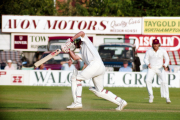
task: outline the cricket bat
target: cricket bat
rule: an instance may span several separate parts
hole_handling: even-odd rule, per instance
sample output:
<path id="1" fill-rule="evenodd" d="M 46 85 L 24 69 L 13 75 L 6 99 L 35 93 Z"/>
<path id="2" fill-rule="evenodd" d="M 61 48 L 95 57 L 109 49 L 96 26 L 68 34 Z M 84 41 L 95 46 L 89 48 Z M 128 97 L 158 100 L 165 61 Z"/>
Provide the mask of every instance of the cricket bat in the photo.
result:
<path id="1" fill-rule="evenodd" d="M 54 51 L 45 57 L 41 59 L 35 63 L 34 64 L 35 67 L 39 67 L 39 66 L 47 61 L 55 56 L 61 52 L 61 50 L 59 49 L 55 51 Z"/>

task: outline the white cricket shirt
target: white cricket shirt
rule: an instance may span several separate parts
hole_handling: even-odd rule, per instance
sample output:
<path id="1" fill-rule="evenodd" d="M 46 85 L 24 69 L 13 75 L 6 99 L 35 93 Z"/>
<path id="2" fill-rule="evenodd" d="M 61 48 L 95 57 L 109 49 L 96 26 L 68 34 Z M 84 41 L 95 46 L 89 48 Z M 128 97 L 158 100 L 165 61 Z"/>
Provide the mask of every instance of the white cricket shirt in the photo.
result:
<path id="1" fill-rule="evenodd" d="M 15 69 L 12 64 L 10 68 L 8 65 L 3 69 L 6 70 L 15 70 Z"/>
<path id="2" fill-rule="evenodd" d="M 89 65 L 91 61 L 95 61 L 95 60 L 103 62 L 102 61 L 102 60 L 97 50 L 87 36 L 86 35 L 83 37 L 81 37 L 81 42 L 82 40 L 80 52 L 81 54 L 79 57 L 88 65 Z"/>
<path id="3" fill-rule="evenodd" d="M 151 67 L 160 68 L 163 66 L 163 57 L 165 60 L 164 66 L 167 67 L 169 63 L 169 57 L 165 49 L 159 47 L 159 49 L 155 52 L 153 48 L 148 49 L 146 52 L 144 59 L 145 64 L 148 65 L 149 65 L 150 63 Z"/>

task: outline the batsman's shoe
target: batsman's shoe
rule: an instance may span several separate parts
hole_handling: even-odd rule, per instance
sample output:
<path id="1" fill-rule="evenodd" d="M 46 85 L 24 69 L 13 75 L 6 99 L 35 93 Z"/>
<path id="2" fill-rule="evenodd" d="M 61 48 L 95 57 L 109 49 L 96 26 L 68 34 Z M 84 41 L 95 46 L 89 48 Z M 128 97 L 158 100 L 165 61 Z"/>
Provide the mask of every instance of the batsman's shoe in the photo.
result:
<path id="1" fill-rule="evenodd" d="M 149 103 L 153 103 L 154 96 L 149 96 Z"/>
<path id="2" fill-rule="evenodd" d="M 67 109 L 82 109 L 82 104 L 80 103 L 72 103 L 71 105 L 67 106 Z"/>
<path id="3" fill-rule="evenodd" d="M 120 103 L 120 105 L 115 109 L 118 111 L 122 111 L 123 110 L 126 105 L 127 107 L 127 102 L 125 100 L 121 100 Z"/>
<path id="4" fill-rule="evenodd" d="M 89 87 L 89 90 L 93 92 L 96 92 L 96 88 L 94 87 Z"/>
<path id="5" fill-rule="evenodd" d="M 166 103 L 168 104 L 172 103 L 171 102 L 169 98 L 166 98 Z"/>

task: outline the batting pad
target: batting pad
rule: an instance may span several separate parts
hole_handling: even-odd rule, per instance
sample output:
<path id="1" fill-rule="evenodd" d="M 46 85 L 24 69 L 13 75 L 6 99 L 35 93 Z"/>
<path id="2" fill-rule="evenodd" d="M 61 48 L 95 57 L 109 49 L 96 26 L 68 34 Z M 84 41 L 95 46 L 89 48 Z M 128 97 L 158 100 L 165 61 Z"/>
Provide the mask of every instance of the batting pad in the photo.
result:
<path id="1" fill-rule="evenodd" d="M 76 96 L 77 88 L 76 77 L 78 73 L 77 69 L 75 69 L 74 68 L 73 73 L 71 77 L 71 86 L 72 94 L 74 102 L 75 104 L 76 100 L 77 94 Z"/>
<path id="2" fill-rule="evenodd" d="M 92 87 L 88 89 L 93 92 L 96 96 L 107 100 L 111 102 L 117 104 L 115 105 L 120 105 L 120 102 L 117 101 L 116 98 L 120 99 L 120 98 L 116 96 L 116 95 L 109 91 L 104 89 L 100 92 L 99 92 L 94 88 L 96 87 Z M 120 101 L 120 100 L 119 99 L 119 101 Z"/>
<path id="3" fill-rule="evenodd" d="M 73 72 L 71 77 L 71 81 L 76 81 L 77 76 L 78 72 L 76 68 L 73 70 Z"/>

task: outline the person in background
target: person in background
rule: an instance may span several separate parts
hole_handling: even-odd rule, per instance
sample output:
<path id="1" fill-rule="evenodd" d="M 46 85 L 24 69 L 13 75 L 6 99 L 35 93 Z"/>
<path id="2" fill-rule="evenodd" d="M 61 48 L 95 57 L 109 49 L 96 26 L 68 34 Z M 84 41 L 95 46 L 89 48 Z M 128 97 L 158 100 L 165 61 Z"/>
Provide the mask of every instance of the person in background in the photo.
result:
<path id="1" fill-rule="evenodd" d="M 168 65 L 165 69 L 165 72 L 170 72 L 170 69 Z"/>
<path id="2" fill-rule="evenodd" d="M 62 66 L 61 70 L 67 70 L 72 71 L 76 68 L 75 67 L 72 63 L 73 63 L 71 59 L 69 59 L 69 60 L 64 62 L 64 61 L 60 63 Z"/>
<path id="3" fill-rule="evenodd" d="M 140 67 L 141 63 L 139 58 L 137 54 L 137 52 L 135 52 L 135 61 L 134 61 L 136 69 L 136 72 L 140 72 Z"/>
<path id="4" fill-rule="evenodd" d="M 39 59 L 39 55 L 40 55 L 39 51 L 35 53 L 35 58 L 37 62 Z"/>
<path id="5" fill-rule="evenodd" d="M 140 72 L 146 72 L 147 74 L 148 70 L 148 67 L 145 63 L 143 66 L 143 70 Z"/>
<path id="6" fill-rule="evenodd" d="M 15 69 L 12 64 L 12 60 L 7 60 L 7 64 L 5 68 L 3 69 L 6 70 L 15 70 Z"/>
<path id="7" fill-rule="evenodd" d="M 46 70 L 48 69 L 44 67 L 44 64 L 41 64 L 38 69 L 37 67 L 35 70 Z"/>
<path id="8" fill-rule="evenodd" d="M 124 62 L 123 63 L 123 68 L 122 66 L 119 70 L 119 72 L 132 72 L 132 68 L 128 66 L 128 62 L 126 61 Z"/>
<path id="9" fill-rule="evenodd" d="M 84 65 L 82 69 L 83 71 L 87 66 L 87 64 L 85 62 Z"/>
<path id="10" fill-rule="evenodd" d="M 148 70 L 146 78 L 146 86 L 148 91 L 149 97 L 149 103 L 153 103 L 154 96 L 153 94 L 152 85 L 152 81 L 155 74 L 157 74 L 158 78 L 162 79 L 161 80 L 161 96 L 162 98 L 166 98 L 166 102 L 167 104 L 171 103 L 169 96 L 169 92 L 168 81 L 166 78 L 166 74 L 165 69 L 168 65 L 169 63 L 169 57 L 166 50 L 165 49 L 160 47 L 161 45 L 159 40 L 158 39 L 154 39 L 152 42 L 152 48 L 149 48 L 146 52 L 144 59 L 145 64 L 148 66 Z M 165 59 L 165 63 L 164 64 L 163 59 Z"/>

